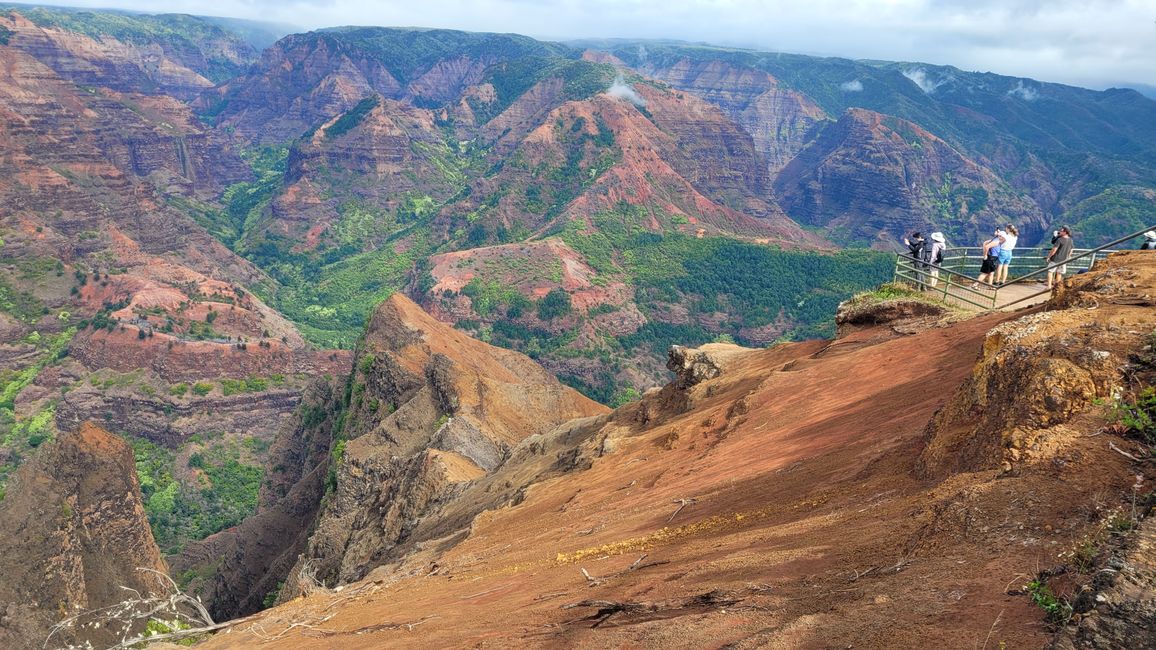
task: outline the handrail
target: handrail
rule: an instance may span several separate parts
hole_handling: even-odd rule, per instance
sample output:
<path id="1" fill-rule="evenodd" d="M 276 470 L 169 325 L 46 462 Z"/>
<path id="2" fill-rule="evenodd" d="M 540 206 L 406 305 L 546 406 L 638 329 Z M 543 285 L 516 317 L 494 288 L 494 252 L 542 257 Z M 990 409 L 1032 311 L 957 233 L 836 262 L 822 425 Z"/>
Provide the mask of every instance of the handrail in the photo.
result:
<path id="1" fill-rule="evenodd" d="M 929 271 L 933 269 L 938 270 L 943 277 L 943 300 L 946 301 L 952 287 L 962 290 L 966 294 L 972 294 L 974 299 L 965 295 L 950 294 L 952 298 L 982 309 L 992 309 L 996 303 L 996 294 L 993 287 L 989 285 L 982 285 L 993 292 L 989 294 L 953 280 L 957 277 L 965 280 L 970 283 L 974 283 L 977 279 L 933 263 L 916 260 L 908 254 L 899 253 L 896 257 L 896 266 L 893 276 L 917 285 L 927 290 L 938 292 L 939 288 L 928 283 L 925 278 L 930 276 Z M 976 300 L 983 300 L 982 304 Z"/>
<path id="2" fill-rule="evenodd" d="M 1095 263 L 1095 256 L 1105 251 L 1112 253 L 1109 249 L 1122 243 L 1140 236 L 1151 230 L 1156 230 L 1156 224 L 1092 249 L 1074 249 L 1082 251 L 1062 262 L 1048 264 L 1041 268 L 1018 277 L 998 287 L 990 285 L 982 285 L 993 292 L 990 296 L 981 291 L 952 280 L 959 277 L 974 283 L 977 279 L 944 266 L 915 259 L 908 253 L 898 253 L 893 277 L 908 281 L 924 288 L 939 291 L 938 287 L 934 287 L 924 280 L 930 269 L 938 270 L 940 275 L 946 274 L 943 291 L 943 301 L 947 301 L 950 288 L 955 287 L 989 304 L 982 304 L 963 295 L 950 294 L 951 298 L 974 306 L 989 311 L 1017 304 L 1051 291 L 1050 288 L 1017 299 L 1003 305 L 999 305 L 999 292 L 1001 288 L 1024 282 L 1028 279 L 1087 257 L 1093 256 L 1088 268 Z M 945 257 L 944 262 L 967 259 L 966 252 L 964 256 Z M 1032 259 L 1032 255 L 1018 256 L 1023 259 Z"/>
<path id="3" fill-rule="evenodd" d="M 1066 261 L 1051 264 L 1030 273 L 1018 277 L 1014 280 L 1003 284 L 1004 287 L 1024 281 L 1027 278 L 1035 276 L 1043 272 L 1049 272 L 1055 268 L 1066 265 L 1074 261 L 1091 255 L 1095 255 L 1100 252 L 1117 245 L 1140 236 L 1149 231 L 1156 229 L 1156 225 L 1151 225 L 1144 228 L 1131 234 L 1095 248 L 1084 252 L 1075 256 L 1070 256 Z"/>

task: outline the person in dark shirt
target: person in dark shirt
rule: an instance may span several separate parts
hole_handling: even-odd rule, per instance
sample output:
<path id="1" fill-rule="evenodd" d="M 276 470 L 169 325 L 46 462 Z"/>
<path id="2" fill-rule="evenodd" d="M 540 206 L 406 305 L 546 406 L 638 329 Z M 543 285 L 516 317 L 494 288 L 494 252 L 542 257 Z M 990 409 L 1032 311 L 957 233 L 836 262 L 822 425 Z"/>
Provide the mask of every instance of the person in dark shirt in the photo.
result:
<path id="1" fill-rule="evenodd" d="M 904 238 L 904 244 L 908 247 L 911 257 L 916 260 L 922 259 L 922 251 L 925 241 L 921 233 L 917 231 L 912 233 L 910 239 Z"/>
<path id="2" fill-rule="evenodd" d="M 1067 270 L 1066 263 L 1071 255 L 1074 245 L 1069 228 L 1064 226 L 1059 229 L 1059 235 L 1047 257 L 1049 264 L 1054 266 L 1049 267 L 1047 286 L 1051 288 L 1062 281 Z"/>

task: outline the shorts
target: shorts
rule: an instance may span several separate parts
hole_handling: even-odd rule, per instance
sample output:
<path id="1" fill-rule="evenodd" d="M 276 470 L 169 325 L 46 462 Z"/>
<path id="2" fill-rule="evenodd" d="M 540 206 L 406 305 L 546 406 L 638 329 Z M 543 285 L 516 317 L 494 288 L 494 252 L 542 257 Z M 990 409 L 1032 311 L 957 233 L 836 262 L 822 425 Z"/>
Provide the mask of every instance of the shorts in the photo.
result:
<path id="1" fill-rule="evenodd" d="M 1002 248 L 998 256 L 998 260 L 1001 265 L 1007 265 L 1011 263 L 1012 257 L 1012 252 L 1009 250 L 1002 250 Z"/>
<path id="2" fill-rule="evenodd" d="M 998 258 L 990 256 L 984 259 L 981 266 L 980 271 L 983 274 L 992 273 L 998 268 Z"/>
<path id="3" fill-rule="evenodd" d="M 1050 271 L 1052 273 L 1057 273 L 1061 275 L 1067 274 L 1067 267 L 1066 263 L 1056 267 L 1051 268 Z"/>

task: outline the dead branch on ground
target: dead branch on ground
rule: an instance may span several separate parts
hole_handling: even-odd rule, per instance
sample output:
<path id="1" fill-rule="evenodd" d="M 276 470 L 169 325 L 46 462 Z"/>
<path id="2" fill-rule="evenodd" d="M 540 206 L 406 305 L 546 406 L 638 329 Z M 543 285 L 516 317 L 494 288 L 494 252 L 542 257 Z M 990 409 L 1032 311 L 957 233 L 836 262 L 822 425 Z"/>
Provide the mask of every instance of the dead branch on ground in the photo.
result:
<path id="1" fill-rule="evenodd" d="M 697 498 L 692 498 L 686 499 L 678 499 L 671 502 L 680 504 L 679 506 L 669 518 L 668 517 L 667 523 L 671 522 L 681 511 L 685 507 L 692 504 L 697 503 Z"/>

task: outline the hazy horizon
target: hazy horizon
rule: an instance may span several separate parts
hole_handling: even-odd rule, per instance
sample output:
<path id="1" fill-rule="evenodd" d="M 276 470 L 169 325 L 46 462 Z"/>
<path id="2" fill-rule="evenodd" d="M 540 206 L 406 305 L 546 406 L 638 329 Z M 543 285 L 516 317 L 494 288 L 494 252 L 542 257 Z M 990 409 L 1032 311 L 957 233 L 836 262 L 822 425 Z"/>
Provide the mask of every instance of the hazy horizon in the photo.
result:
<path id="1" fill-rule="evenodd" d="M 417 4 L 387 0 L 366 3 L 353 0 L 243 0 L 210 8 L 191 0 L 77 0 L 55 3 L 9 3 L 89 9 L 116 9 L 148 13 L 181 13 L 261 21 L 304 30 L 342 26 L 404 26 L 518 33 L 541 39 L 560 41 L 609 38 L 678 40 L 809 55 L 924 63 L 1093 88 L 1131 87 L 1154 97 L 1156 91 L 1156 8 L 1139 0 L 847 0 L 813 0 L 802 5 L 781 0 L 542 0 L 443 0 Z"/>

